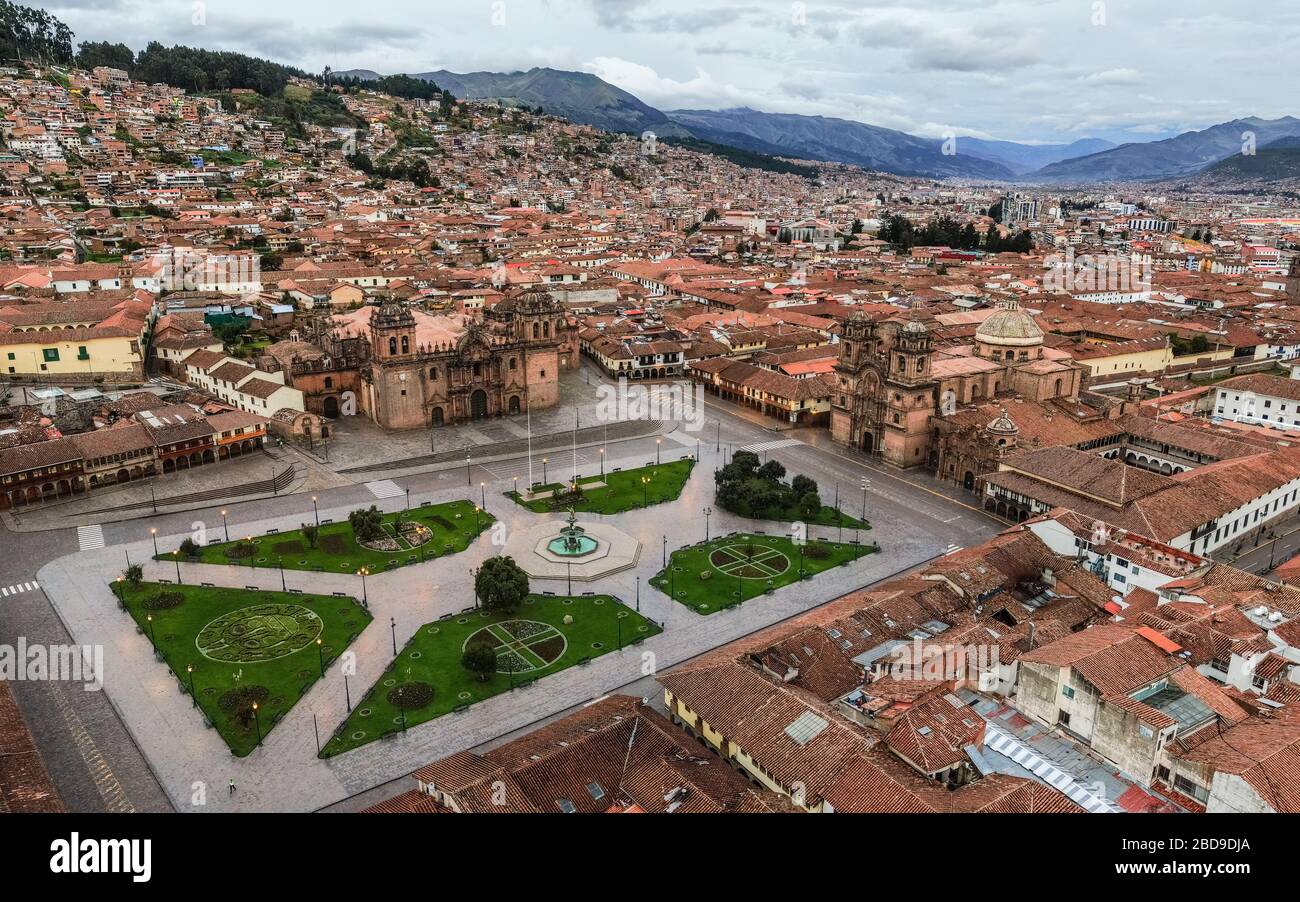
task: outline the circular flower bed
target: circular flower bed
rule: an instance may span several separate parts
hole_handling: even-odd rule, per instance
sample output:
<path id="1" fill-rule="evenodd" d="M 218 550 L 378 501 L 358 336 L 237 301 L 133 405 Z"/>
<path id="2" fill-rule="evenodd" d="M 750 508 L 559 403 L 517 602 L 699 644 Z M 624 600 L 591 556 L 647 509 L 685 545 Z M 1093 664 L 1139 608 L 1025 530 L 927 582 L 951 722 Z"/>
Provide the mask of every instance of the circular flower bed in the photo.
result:
<path id="1" fill-rule="evenodd" d="M 184 598 L 181 593 L 173 591 L 163 591 L 143 601 L 143 606 L 149 610 L 162 610 L 174 608 L 178 606 L 183 602 Z"/>
<path id="2" fill-rule="evenodd" d="M 387 693 L 387 699 L 389 703 L 397 707 L 408 710 L 424 707 L 433 701 L 434 689 L 430 684 L 418 681 L 411 681 L 395 687 Z"/>
<path id="3" fill-rule="evenodd" d="M 228 691 L 223 694 L 218 701 L 219 708 L 228 714 L 244 728 L 248 728 L 254 725 L 253 704 L 263 705 L 270 694 L 270 689 L 257 685 L 244 685 Z"/>

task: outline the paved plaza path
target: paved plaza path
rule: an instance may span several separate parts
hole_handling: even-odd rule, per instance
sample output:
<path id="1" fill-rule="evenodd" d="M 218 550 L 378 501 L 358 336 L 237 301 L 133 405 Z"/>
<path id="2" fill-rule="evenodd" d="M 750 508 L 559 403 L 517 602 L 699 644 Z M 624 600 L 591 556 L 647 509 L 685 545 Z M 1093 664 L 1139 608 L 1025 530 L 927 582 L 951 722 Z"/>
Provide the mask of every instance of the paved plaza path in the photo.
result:
<path id="1" fill-rule="evenodd" d="M 118 608 L 107 584 L 124 569 L 126 558 L 145 563 L 145 579 L 175 579 L 172 563 L 150 561 L 153 547 L 144 524 L 136 541 L 72 553 L 51 561 L 38 572 L 38 580 L 77 642 L 104 645 L 106 693 L 178 811 L 314 810 L 406 774 L 434 759 L 472 747 L 633 682 L 734 639 L 941 555 L 947 546 L 920 518 L 877 514 L 869 538 L 882 544 L 883 552 L 710 616 L 700 616 L 648 586 L 648 578 L 662 568 L 664 535 L 671 549 L 704 539 L 703 507 L 713 505 L 712 469 L 722 462 L 709 448 L 678 501 L 601 518 L 644 543 L 637 567 L 587 585 L 580 589 L 617 595 L 627 605 L 635 605 L 638 576 L 642 612 L 665 625 L 662 635 L 538 681 L 527 688 L 502 694 L 327 761 L 316 758 L 316 726 L 323 744 L 346 716 L 343 679 L 336 664 L 271 732 L 263 747 L 243 759 L 234 758 L 216 731 L 207 728 L 129 616 Z M 352 646 L 358 674 L 348 679 L 354 705 L 374 683 L 393 659 L 389 618 L 395 618 L 399 647 L 423 624 L 473 604 L 471 569 L 499 550 L 489 529 L 464 553 L 367 578 L 368 599 L 375 619 Z M 184 581 L 279 590 L 279 570 L 183 563 Z M 486 486 L 487 507 L 510 531 L 562 516 L 533 514 L 501 496 L 512 482 L 503 478 Z M 338 591 L 361 597 L 360 579 L 349 575 L 288 572 L 288 587 L 319 593 Z M 781 532 L 783 525 L 749 520 L 718 511 L 710 519 L 711 534 L 758 529 Z M 239 531 L 254 535 L 299 527 L 302 513 L 242 522 Z M 464 485 L 413 492 L 410 503 L 450 501 L 471 492 Z M 321 516 L 341 521 L 356 504 L 321 509 Z M 158 535 L 159 549 L 173 549 L 186 535 Z M 609 460 L 610 467 L 643 465 L 643 451 L 632 458 Z M 534 581 L 534 590 L 565 591 L 564 582 Z M 402 509 L 406 499 L 371 500 L 387 511 Z M 239 788 L 232 799 L 225 788 L 232 777 Z M 816 534 L 835 539 L 835 529 L 816 528 Z M 220 521 L 205 526 L 220 531 Z"/>

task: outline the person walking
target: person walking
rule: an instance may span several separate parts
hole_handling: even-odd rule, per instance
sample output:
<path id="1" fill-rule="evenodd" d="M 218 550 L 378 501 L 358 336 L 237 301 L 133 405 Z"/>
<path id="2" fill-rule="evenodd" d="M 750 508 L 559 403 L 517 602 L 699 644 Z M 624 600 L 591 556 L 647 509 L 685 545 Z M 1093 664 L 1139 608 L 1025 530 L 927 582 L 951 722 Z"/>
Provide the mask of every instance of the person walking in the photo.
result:
<path id="1" fill-rule="evenodd" d="M 229 781 L 229 795 L 233 796 L 236 790 L 236 786 L 235 782 L 232 777 Z"/>

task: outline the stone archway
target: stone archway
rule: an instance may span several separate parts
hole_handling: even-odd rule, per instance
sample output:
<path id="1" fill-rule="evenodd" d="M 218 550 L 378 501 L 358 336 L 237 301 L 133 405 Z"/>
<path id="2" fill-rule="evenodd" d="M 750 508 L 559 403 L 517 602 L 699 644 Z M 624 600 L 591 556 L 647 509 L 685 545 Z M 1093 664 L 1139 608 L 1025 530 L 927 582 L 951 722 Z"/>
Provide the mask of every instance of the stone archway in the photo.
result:
<path id="1" fill-rule="evenodd" d="M 966 471 L 963 478 L 963 487 L 969 491 L 973 491 L 975 484 L 975 477 L 972 471 Z"/>
<path id="2" fill-rule="evenodd" d="M 874 441 L 874 435 L 869 431 L 863 431 L 862 440 L 861 444 L 863 453 L 869 455 L 873 454 L 875 442 Z"/>
<path id="3" fill-rule="evenodd" d="M 473 392 L 470 397 L 470 411 L 471 419 L 477 420 L 486 418 L 488 414 L 487 394 L 484 390 L 478 389 Z"/>
<path id="4" fill-rule="evenodd" d="M 339 403 L 336 397 L 331 395 L 324 398 L 322 402 L 323 415 L 334 420 L 339 416 Z"/>
<path id="5" fill-rule="evenodd" d="M 510 397 L 509 404 L 509 413 L 513 415 L 521 412 L 521 405 L 519 396 L 515 395 Z"/>

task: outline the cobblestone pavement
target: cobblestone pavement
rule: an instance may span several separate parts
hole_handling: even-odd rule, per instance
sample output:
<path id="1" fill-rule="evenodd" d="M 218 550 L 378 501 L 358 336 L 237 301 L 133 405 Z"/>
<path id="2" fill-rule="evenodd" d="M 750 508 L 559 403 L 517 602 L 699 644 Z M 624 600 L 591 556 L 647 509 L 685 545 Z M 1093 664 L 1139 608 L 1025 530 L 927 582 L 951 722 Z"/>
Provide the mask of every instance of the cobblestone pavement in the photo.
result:
<path id="1" fill-rule="evenodd" d="M 107 661 L 106 690 L 178 810 L 312 810 L 398 777 L 435 758 L 470 747 L 622 685 L 938 555 L 951 545 L 910 509 L 898 516 L 882 507 L 871 512 L 884 552 L 728 611 L 703 618 L 645 585 L 649 576 L 661 569 L 664 536 L 670 548 L 704 539 L 701 510 L 712 503 L 711 469 L 721 458 L 711 448 L 678 502 L 603 518 L 642 542 L 645 550 L 637 567 L 585 587 L 614 594 L 635 606 L 638 576 L 642 611 L 665 625 L 665 632 L 634 649 L 629 648 L 492 699 L 328 761 L 317 760 L 313 714 L 324 741 L 346 716 L 342 678 L 336 671 L 311 689 L 252 756 L 235 760 L 215 731 L 205 729 L 165 668 L 153 660 L 147 639 L 115 604 L 106 584 L 122 569 L 128 552 L 132 560 L 147 560 L 152 542 L 138 531 L 129 543 L 65 556 L 41 568 L 39 578 L 75 637 L 104 644 Z M 371 577 L 367 588 L 375 621 L 354 644 L 358 673 L 349 683 L 355 701 L 374 683 L 392 657 L 387 619 L 396 618 L 399 645 L 422 624 L 472 603 L 470 568 L 497 551 L 488 532 L 464 554 Z M 279 589 L 279 572 L 208 565 L 183 565 L 185 580 Z M 542 518 L 500 497 L 510 483 L 498 478 L 479 488 L 491 510 L 511 529 L 534 524 Z M 289 586 L 360 594 L 357 580 L 349 575 L 289 574 Z M 237 531 L 252 534 L 297 527 L 303 515 L 285 512 L 255 520 L 242 519 Z M 467 486 L 412 490 L 412 503 L 465 497 Z M 764 525 L 719 512 L 710 519 L 714 534 Z M 176 518 L 167 519 L 173 528 L 159 534 L 159 548 L 173 547 L 186 534 L 175 531 Z M 171 564 L 146 564 L 147 579 L 175 578 Z M 340 520 L 355 503 L 333 504 L 321 514 Z M 645 460 L 634 450 L 609 464 L 633 466 Z M 218 791 L 233 777 L 240 788 L 233 799 Z M 207 787 L 203 805 L 191 805 L 197 787 Z M 404 498 L 379 503 L 388 511 L 403 506 Z M 818 529 L 832 539 L 836 530 Z"/>
<path id="2" fill-rule="evenodd" d="M 36 578 L 54 606 L 39 591 L 0 600 L 0 627 L 6 636 L 51 636 L 46 640 L 103 643 L 107 661 L 106 692 L 55 692 L 48 683 L 14 687 L 52 774 L 73 810 L 112 810 L 116 803 L 109 771 L 135 810 L 312 810 L 390 783 L 431 759 L 488 743 L 625 686 L 635 694 L 656 694 L 652 673 L 861 586 L 887 578 L 955 547 L 979 543 L 1004 526 L 922 474 L 880 470 L 859 455 L 821 441 L 823 430 L 776 431 L 729 404 L 708 398 L 706 427 L 698 432 L 677 430 L 609 444 L 604 465 L 629 467 L 699 452 L 703 459 L 678 502 L 606 518 L 645 545 L 637 567 L 583 588 L 615 594 L 635 606 L 639 576 L 642 611 L 667 625 L 662 636 L 506 694 L 325 762 L 316 758 L 315 726 L 324 742 L 346 715 L 343 680 L 337 671 L 312 689 L 251 757 L 235 760 L 214 731 L 206 730 L 129 617 L 117 608 L 106 586 L 127 561 L 145 561 L 153 550 L 148 529 L 157 528 L 160 547 L 172 547 L 198 524 L 221 531 L 223 507 L 232 536 L 296 527 L 313 515 L 309 492 L 102 524 L 104 547 L 81 550 L 73 521 L 49 533 L 0 533 L 0 585 Z M 843 509 L 856 514 L 863 502 L 885 552 L 709 617 L 699 617 L 646 585 L 648 577 L 661 569 L 664 535 L 672 547 L 704 539 L 703 507 L 713 505 L 712 473 L 737 447 L 761 447 L 794 436 L 811 443 L 772 448 L 763 453 L 815 478 L 827 503 L 839 488 Z M 488 534 L 463 554 L 368 579 L 369 596 L 376 620 L 354 644 L 359 674 L 349 680 L 353 701 L 364 695 L 392 657 L 387 619 L 394 616 L 401 642 L 422 624 L 472 603 L 469 569 L 498 550 Z M 541 456 L 549 456 L 548 479 L 599 473 L 598 447 L 474 463 L 468 473 L 459 468 L 392 477 L 415 503 L 465 497 L 481 500 L 512 529 L 546 520 L 501 497 L 518 479 L 541 478 Z M 361 504 L 397 510 L 405 497 L 378 501 L 365 484 L 328 485 L 318 492 L 321 514 L 339 519 Z M 185 580 L 279 588 L 279 572 L 183 564 Z M 289 573 L 290 587 L 361 594 L 353 576 Z M 710 521 L 712 534 L 739 529 L 781 529 L 715 512 Z M 149 578 L 175 578 L 169 566 L 149 564 Z M 464 446 L 457 433 L 482 426 L 447 429 L 452 446 Z M 232 800 L 224 789 L 232 777 L 240 788 Z M 864 474 L 872 480 L 864 499 L 859 485 Z M 418 436 L 418 452 L 427 453 L 427 433 Z M 78 719 L 65 717 L 59 695 Z M 818 529 L 818 533 L 836 539 L 836 529 Z"/>

